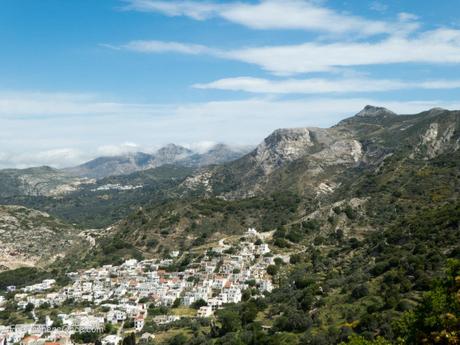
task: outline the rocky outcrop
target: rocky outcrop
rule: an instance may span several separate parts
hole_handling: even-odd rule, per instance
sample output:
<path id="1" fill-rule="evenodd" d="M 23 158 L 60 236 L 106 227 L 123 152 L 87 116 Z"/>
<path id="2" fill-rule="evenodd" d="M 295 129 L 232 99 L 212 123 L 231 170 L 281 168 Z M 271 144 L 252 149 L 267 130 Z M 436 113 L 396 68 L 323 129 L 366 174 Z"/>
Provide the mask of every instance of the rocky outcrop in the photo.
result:
<path id="1" fill-rule="evenodd" d="M 457 138 L 454 138 L 456 131 L 455 124 L 450 124 L 444 129 L 439 123 L 435 122 L 430 124 L 426 131 L 420 137 L 420 142 L 415 149 L 413 154 L 411 156 L 412 159 L 417 155 L 422 155 L 424 159 L 432 159 L 445 152 L 449 149 L 458 150 L 460 146 L 460 139 L 457 133 Z"/>
<path id="2" fill-rule="evenodd" d="M 298 128 L 296 129 L 281 129 L 277 130 L 265 139 L 256 149 L 252 154 L 256 162 L 264 171 L 267 174 L 280 167 L 287 162 L 293 161 L 305 155 L 311 147 L 315 145 L 314 141 L 312 137 L 311 129 L 305 128 Z"/>
<path id="3" fill-rule="evenodd" d="M 255 160 L 260 167 L 268 174 L 281 167 L 300 158 L 308 156 L 311 160 L 315 160 L 320 166 L 327 165 L 345 164 L 358 162 L 362 156 L 362 147 L 360 143 L 352 138 L 346 133 L 340 132 L 333 129 L 307 128 L 298 128 L 296 129 L 281 129 L 276 131 L 265 139 L 263 143 L 259 145 L 253 154 Z"/>

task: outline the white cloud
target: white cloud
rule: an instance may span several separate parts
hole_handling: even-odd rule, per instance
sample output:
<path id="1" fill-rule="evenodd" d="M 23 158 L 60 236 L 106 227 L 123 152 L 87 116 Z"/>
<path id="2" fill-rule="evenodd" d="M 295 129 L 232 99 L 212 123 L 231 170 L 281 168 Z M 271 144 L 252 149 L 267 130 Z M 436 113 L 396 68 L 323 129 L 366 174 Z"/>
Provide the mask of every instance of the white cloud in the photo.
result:
<path id="1" fill-rule="evenodd" d="M 235 91 L 242 91 L 254 93 L 289 94 L 310 94 L 333 93 L 372 92 L 378 92 L 407 89 L 449 89 L 460 88 L 460 80 L 438 80 L 422 82 L 406 82 L 398 80 L 349 79 L 299 79 L 271 80 L 259 78 L 247 77 L 238 77 L 234 78 L 227 78 L 203 84 L 196 84 L 192 86 L 201 89 L 211 89 Z"/>
<path id="2" fill-rule="evenodd" d="M 353 33 L 361 35 L 390 34 L 401 32 L 407 33 L 417 29 L 416 25 L 394 21 L 390 22 L 371 20 L 345 13 L 341 13 L 320 5 L 316 2 L 304 0 L 266 0 L 255 3 L 243 2 L 226 2 L 174 1 L 140 0 L 129 0 L 126 9 L 148 12 L 158 12 L 170 16 L 186 16 L 198 20 L 203 20 L 216 17 L 254 29 L 296 29 L 336 34 Z"/>
<path id="3" fill-rule="evenodd" d="M 55 116 L 70 115 L 97 114 L 101 115 L 106 114 L 126 114 L 130 112 L 139 114 L 148 113 L 152 110 L 148 104 L 138 104 L 124 103 L 102 100 L 96 95 L 92 94 L 58 93 L 26 92 L 0 92 L 0 116 L 10 117 L 20 115 L 29 116 L 27 115 L 42 116 Z"/>
<path id="4" fill-rule="evenodd" d="M 194 55 L 203 54 L 218 54 L 216 50 L 207 47 L 202 45 L 192 44 L 187 44 L 175 42 L 149 41 L 133 41 L 121 46 L 117 49 L 123 49 L 141 52 L 152 53 L 167 53 L 171 52 Z"/>
<path id="5" fill-rule="evenodd" d="M 103 156 L 114 156 L 137 152 L 142 150 L 136 143 L 128 142 L 117 145 L 105 145 L 98 147 L 96 151 L 98 155 Z"/>
<path id="6" fill-rule="evenodd" d="M 192 143 L 186 144 L 188 143 L 181 145 L 183 146 L 190 149 L 191 150 L 200 153 L 205 153 L 207 152 L 214 147 L 217 143 L 218 142 L 213 141 L 209 141 L 203 140 L 205 141 L 194 142 L 196 143 Z"/>
<path id="7" fill-rule="evenodd" d="M 329 71 L 337 67 L 403 63 L 460 63 L 460 30 L 439 29 L 421 34 L 416 38 L 411 39 L 399 37 L 393 37 L 374 43 L 350 42 L 343 42 L 326 44 L 311 42 L 298 45 L 260 47 L 243 49 L 227 52 L 227 57 L 236 60 L 254 64 L 276 74 L 286 75 L 319 71 Z"/>
<path id="8" fill-rule="evenodd" d="M 31 147 L 29 151 L 25 150 L 21 152 L 12 152 L 0 154 L 0 168 L 5 167 L 24 168 L 32 166 L 56 166 L 63 167 L 75 164 L 76 162 L 80 162 L 90 157 L 80 150 L 71 148 L 61 148 L 38 151 Z"/>
<path id="9" fill-rule="evenodd" d="M 193 44 L 168 42 L 161 44 L 157 41 L 136 41 L 118 47 L 118 48 L 147 53 L 174 52 L 189 54 L 206 54 L 220 58 L 234 60 L 256 65 L 276 75 L 289 75 L 313 72 L 331 71 L 337 68 L 367 65 L 374 65 L 404 63 L 424 63 L 433 64 L 460 63 L 460 30 L 446 29 L 439 29 L 424 32 L 413 38 L 399 37 L 395 36 L 376 42 L 348 42 L 326 43 L 310 42 L 294 45 L 269 46 L 237 49 L 225 51 Z"/>
<path id="10" fill-rule="evenodd" d="M 53 149 L 45 151 L 38 152 L 33 158 L 38 164 L 45 165 L 54 165 L 58 164 L 62 166 L 66 166 L 80 160 L 86 158 L 83 152 L 77 149 L 71 148 L 64 148 L 62 149 Z M 23 162 L 27 163 L 28 154 L 26 152 L 25 156 L 21 157 Z"/>
<path id="11" fill-rule="evenodd" d="M 104 100 L 97 97 L 90 97 L 84 103 L 79 95 L 66 97 L 66 107 L 58 106 L 63 112 L 59 113 L 51 108 L 50 115 L 43 112 L 42 100 L 46 105 L 56 94 L 43 94 L 39 97 L 35 94 L 24 93 L 21 98 L 19 93 L 15 94 L 27 104 L 34 103 L 38 107 L 22 107 L 18 113 L 17 104 L 12 104 L 10 109 L 0 93 L 0 101 L 4 106 L 0 115 L 0 144 L 1 150 L 0 167 L 20 167 L 45 164 L 60 167 L 78 164 L 100 155 L 125 151 L 157 147 L 172 142 L 178 143 L 221 142 L 238 145 L 257 144 L 274 129 L 284 127 L 316 126 L 323 127 L 331 126 L 343 118 L 355 114 L 366 104 L 382 105 L 400 113 L 413 113 L 439 106 L 451 109 L 460 109 L 460 102 L 423 101 L 411 102 L 402 102 L 383 101 L 373 98 L 338 98 L 328 97 L 311 99 L 281 100 L 274 98 L 253 98 L 241 100 L 178 104 L 143 104 L 134 106 L 118 102 L 113 113 L 100 111 L 98 104 L 106 104 Z M 6 116 L 2 114 L 11 114 L 10 110 L 14 110 L 14 115 Z M 81 100 L 74 103 L 73 98 Z"/>
<path id="12" fill-rule="evenodd" d="M 204 2 L 184 1 L 162 1 L 140 0 L 125 0 L 129 4 L 124 8 L 127 10 L 132 10 L 146 12 L 159 12 L 171 16 L 186 16 L 198 20 L 203 20 L 215 16 L 223 6 L 218 4 Z"/>
<path id="13" fill-rule="evenodd" d="M 411 13 L 406 12 L 402 12 L 398 14 L 398 17 L 401 22 L 406 22 L 415 21 L 419 19 L 420 18 L 416 15 Z"/>
<path id="14" fill-rule="evenodd" d="M 386 12 L 388 9 L 388 5 L 383 3 L 379 1 L 373 1 L 370 5 L 370 7 L 369 8 L 374 11 L 381 12 Z"/>

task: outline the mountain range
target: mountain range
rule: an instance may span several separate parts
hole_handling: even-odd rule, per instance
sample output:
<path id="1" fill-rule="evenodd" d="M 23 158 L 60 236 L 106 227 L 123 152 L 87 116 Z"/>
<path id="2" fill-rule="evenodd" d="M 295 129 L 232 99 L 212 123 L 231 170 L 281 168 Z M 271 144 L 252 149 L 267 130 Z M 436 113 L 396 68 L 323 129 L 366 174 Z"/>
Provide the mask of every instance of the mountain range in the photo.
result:
<path id="1" fill-rule="evenodd" d="M 97 181 L 108 177 L 126 175 L 167 165 L 195 168 L 210 165 L 219 164 L 237 159 L 249 152 L 251 148 L 245 146 L 233 147 L 223 144 L 217 144 L 204 152 L 198 152 L 173 144 L 169 144 L 152 154 L 137 152 L 116 156 L 108 156 L 100 157 L 80 165 L 63 169 L 57 169 L 45 166 L 22 169 L 8 169 L 0 170 L 0 197 L 27 196 L 58 196 L 77 191 L 89 185 L 94 185 Z"/>
<path id="2" fill-rule="evenodd" d="M 228 333 L 232 337 L 258 336 L 264 334 L 263 327 L 271 334 L 285 335 L 295 340 L 286 344 L 337 344 L 355 333 L 371 338 L 382 336 L 396 342 L 400 331 L 394 324 L 396 320 L 406 320 L 428 290 L 443 278 L 445 268 L 460 256 L 460 112 L 436 108 L 417 114 L 397 114 L 387 109 L 368 105 L 363 110 L 329 128 L 306 128 L 279 129 L 270 134 L 253 151 L 236 153 L 221 145 L 205 154 L 197 154 L 172 144 L 152 155 L 134 154 L 124 157 L 105 157 L 65 171 L 39 167 L 40 173 L 59 184 L 64 177 L 80 183 L 77 189 L 61 194 L 32 192 L 17 182 L 18 171 L 4 171 L 0 181 L 9 181 L 0 195 L 0 205 L 24 205 L 28 209 L 36 209 L 71 225 L 69 229 L 80 238 L 92 238 L 90 246 L 77 243 L 66 250 L 43 272 L 56 275 L 82 268 L 119 263 L 131 258 L 169 257 L 173 249 L 181 252 L 174 268 L 184 268 L 193 258 L 212 254 L 213 245 L 224 239 L 232 239 L 236 246 L 241 235 L 250 227 L 260 230 L 275 254 L 287 256 L 289 262 L 276 262 L 270 273 L 278 287 L 260 303 L 250 297 L 240 305 L 227 307 L 237 315 L 245 315 L 251 303 L 257 303 L 255 316 L 249 321 L 238 321 L 242 330 Z M 4 216 L 2 226 L 20 234 L 22 229 L 8 225 L 9 216 Z M 14 187 L 26 191 L 14 197 Z M 210 330 L 210 337 L 225 336 Z M 90 226 L 100 229 L 85 232 Z M 3 213 L 17 211 L 7 208 Z"/>
<path id="3" fill-rule="evenodd" d="M 156 168 L 165 165 L 172 164 L 190 167 L 200 167 L 206 165 L 219 164 L 239 158 L 250 150 L 249 148 L 235 148 L 222 144 L 216 144 L 207 151 L 203 153 L 198 153 L 184 147 L 173 144 L 169 144 L 152 154 L 140 152 L 131 153 L 120 156 L 100 157 L 76 167 L 64 169 L 65 172 L 73 176 L 99 179 L 110 176 L 124 175 L 139 171 Z"/>
<path id="4" fill-rule="evenodd" d="M 160 249 L 166 251 L 179 246 L 184 249 L 219 237 L 224 233 L 242 231 L 249 226 L 268 231 L 289 224 L 296 224 L 312 217 L 321 217 L 322 231 L 329 233 L 335 231 L 338 225 L 328 223 L 327 218 L 333 207 L 346 207 L 362 214 L 361 226 L 347 220 L 341 225 L 345 233 L 362 235 L 372 227 L 396 201 L 401 204 L 398 213 L 415 204 L 430 205 L 456 200 L 458 193 L 458 157 L 460 145 L 459 128 L 459 112 L 436 108 L 414 115 L 398 115 L 388 109 L 367 105 L 362 111 L 330 128 L 301 128 L 276 130 L 251 152 L 221 164 L 206 165 L 212 161 L 203 157 L 219 157 L 219 148 L 204 155 L 192 154 L 186 149 L 170 145 L 154 155 L 130 165 L 142 170 L 129 174 L 106 177 L 72 192 L 59 196 L 57 201 L 56 196 L 2 198 L 0 202 L 6 204 L 19 204 L 44 211 L 82 227 L 112 227 L 110 238 L 119 237 L 144 253 L 154 252 L 159 249 L 146 246 L 149 241 L 163 244 Z M 88 171 L 103 171 L 107 174 L 117 175 L 120 171 L 118 157 L 98 159 L 84 165 Z M 113 162 L 116 173 L 100 160 Z M 115 186 L 124 186 L 127 190 L 118 190 Z M 156 164 L 160 165 L 155 168 L 145 168 Z"/>
<path id="5" fill-rule="evenodd" d="M 414 115 L 398 115 L 384 108 L 371 106 L 366 106 L 362 111 L 330 128 L 301 128 L 276 130 L 270 135 L 254 150 L 240 159 L 218 166 L 203 169 L 184 181 L 183 186 L 189 189 L 208 191 L 210 195 L 217 195 L 226 199 L 237 199 L 255 195 L 268 190 L 287 189 L 315 195 L 332 191 L 341 184 L 346 174 L 365 170 L 374 171 L 387 159 L 396 155 L 404 155 L 405 159 L 411 159 L 425 161 L 435 158 L 447 152 L 457 152 L 460 147 L 459 134 L 459 118 L 458 113 L 437 108 Z"/>

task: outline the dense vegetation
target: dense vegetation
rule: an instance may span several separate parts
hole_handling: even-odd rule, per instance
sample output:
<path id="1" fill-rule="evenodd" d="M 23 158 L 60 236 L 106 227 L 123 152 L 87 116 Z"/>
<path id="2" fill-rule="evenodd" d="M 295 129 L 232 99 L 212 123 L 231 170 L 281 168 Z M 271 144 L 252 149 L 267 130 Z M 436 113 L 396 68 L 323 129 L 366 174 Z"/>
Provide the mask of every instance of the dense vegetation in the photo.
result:
<path id="1" fill-rule="evenodd" d="M 162 253 L 166 255 L 171 249 L 177 247 L 182 250 L 195 248 L 217 239 L 224 234 L 228 235 L 241 233 L 249 227 L 256 227 L 265 231 L 285 225 L 294 219 L 300 199 L 297 195 L 287 192 L 269 195 L 265 197 L 229 201 L 213 198 L 214 199 L 168 201 L 151 207 L 141 208 L 118 224 L 115 234 L 107 237 L 100 241 L 98 250 L 92 251 L 85 261 L 92 262 L 96 265 L 110 263 L 116 263 L 128 257 L 140 258 L 155 253 Z"/>
<path id="2" fill-rule="evenodd" d="M 19 268 L 15 270 L 11 270 L 3 272 L 0 272 L 0 290 L 4 291 L 8 286 L 12 286 L 21 287 L 27 284 L 31 284 L 39 282 L 42 280 L 50 277 L 50 274 L 44 271 L 34 268 Z"/>

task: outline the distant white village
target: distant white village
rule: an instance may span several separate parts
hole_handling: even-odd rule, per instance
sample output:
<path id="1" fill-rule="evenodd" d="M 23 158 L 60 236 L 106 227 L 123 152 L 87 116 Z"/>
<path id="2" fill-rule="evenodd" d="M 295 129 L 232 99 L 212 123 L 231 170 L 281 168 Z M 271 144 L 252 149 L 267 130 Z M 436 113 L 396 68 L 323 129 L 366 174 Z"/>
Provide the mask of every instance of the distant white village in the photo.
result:
<path id="1" fill-rule="evenodd" d="M 91 191 L 95 192 L 98 191 L 102 191 L 117 190 L 121 191 L 134 190 L 139 189 L 144 187 L 141 185 L 131 185 L 111 184 L 106 184 L 104 185 L 103 185 L 91 190 Z"/>
<path id="2" fill-rule="evenodd" d="M 199 301 L 201 306 L 196 311 L 195 318 L 211 318 L 215 311 L 227 304 L 241 302 L 243 291 L 249 288 L 257 289 L 259 297 L 263 297 L 265 292 L 270 292 L 273 288 L 271 277 L 267 273 L 267 267 L 274 263 L 275 256 L 271 254 L 269 247 L 255 229 L 249 229 L 237 245 L 232 246 L 222 240 L 198 259 L 191 262 L 182 272 L 170 272 L 169 268 L 184 255 L 177 251 L 171 252 L 168 258 L 139 261 L 134 259 L 125 261 L 121 266 L 108 265 L 101 267 L 67 274 L 71 281 L 68 286 L 57 288 L 55 281 L 51 279 L 19 289 L 13 286 L 8 287 L 9 292 L 14 292 L 14 300 L 19 310 L 30 309 L 35 319 L 35 323 L 0 326 L 0 345 L 14 344 L 29 345 L 64 345 L 71 344 L 71 335 L 76 332 L 99 331 L 104 329 L 107 324 L 117 325 L 118 333 L 109 335 L 102 339 L 102 345 L 116 344 L 120 343 L 124 325 L 129 322 L 138 335 L 154 337 L 154 334 L 144 334 L 143 330 L 151 307 L 168 307 L 180 305 L 186 309 Z M 44 305 L 54 308 L 70 305 L 69 312 L 57 314 L 58 320 L 52 320 L 47 316 L 44 323 L 39 323 L 34 314 L 34 309 Z M 191 315 L 165 315 L 154 316 L 152 321 L 159 325 L 170 323 Z M 6 303 L 5 298 L 0 297 L 0 309 Z M 280 257 L 284 261 L 288 261 L 289 257 Z"/>

